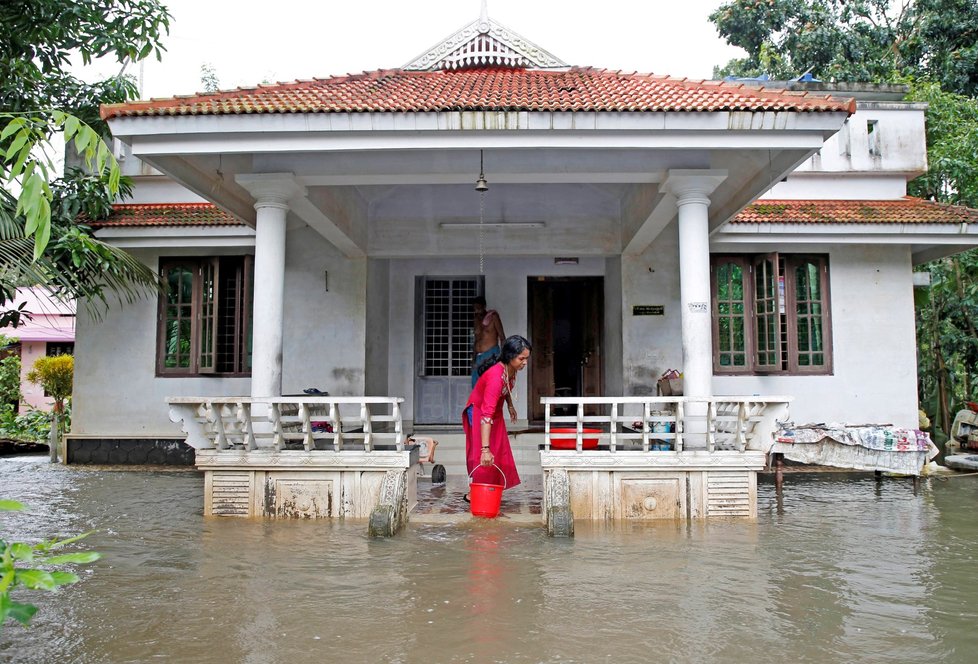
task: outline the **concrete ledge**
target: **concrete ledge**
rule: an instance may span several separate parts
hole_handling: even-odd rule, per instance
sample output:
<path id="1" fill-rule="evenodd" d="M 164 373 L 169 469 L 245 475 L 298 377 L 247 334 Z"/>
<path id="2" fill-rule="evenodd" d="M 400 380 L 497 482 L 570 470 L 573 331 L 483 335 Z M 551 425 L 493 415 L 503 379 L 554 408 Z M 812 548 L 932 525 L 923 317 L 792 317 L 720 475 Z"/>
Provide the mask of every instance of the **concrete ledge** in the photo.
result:
<path id="1" fill-rule="evenodd" d="M 379 534 L 395 534 L 403 524 L 404 516 L 417 502 L 417 466 L 418 452 L 416 448 L 402 451 L 351 451 L 197 450 L 197 468 L 204 472 L 204 516 L 222 516 L 280 518 L 333 518 L 378 519 L 370 527 Z M 390 508 L 375 512 L 382 504 Z"/>
<path id="2" fill-rule="evenodd" d="M 764 454 L 760 452 L 706 451 L 663 452 L 541 451 L 545 496 L 562 496 L 565 491 L 569 499 L 548 501 L 545 507 L 545 520 L 549 530 L 566 519 L 565 508 L 576 519 L 613 521 L 636 520 L 679 520 L 725 518 L 757 518 L 757 471 L 764 467 Z M 567 489 L 558 486 L 566 482 Z M 556 512 L 550 515 L 551 506 Z"/>

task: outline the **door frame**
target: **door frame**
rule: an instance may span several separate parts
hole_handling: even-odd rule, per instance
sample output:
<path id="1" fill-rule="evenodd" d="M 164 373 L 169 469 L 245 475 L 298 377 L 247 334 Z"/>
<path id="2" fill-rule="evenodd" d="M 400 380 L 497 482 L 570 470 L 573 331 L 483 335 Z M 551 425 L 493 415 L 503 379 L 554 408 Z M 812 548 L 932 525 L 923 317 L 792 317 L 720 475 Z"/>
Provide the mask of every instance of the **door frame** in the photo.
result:
<path id="1" fill-rule="evenodd" d="M 593 288 L 596 301 L 594 305 L 595 311 L 594 329 L 595 341 L 591 356 L 597 364 L 597 393 L 603 395 L 605 379 L 603 361 L 605 302 L 605 275 L 583 275 L 579 276 L 527 276 L 527 332 L 535 353 L 539 331 L 534 329 L 534 284 L 543 283 L 574 283 L 585 284 Z M 537 387 L 534 381 L 538 378 L 534 372 L 532 353 L 531 362 L 527 369 L 527 414 L 528 422 L 542 422 L 544 412 L 537 399 Z M 552 311 L 549 324 L 553 324 Z M 583 384 L 582 391 L 587 391 Z M 546 352 L 542 347 L 540 352 Z"/>

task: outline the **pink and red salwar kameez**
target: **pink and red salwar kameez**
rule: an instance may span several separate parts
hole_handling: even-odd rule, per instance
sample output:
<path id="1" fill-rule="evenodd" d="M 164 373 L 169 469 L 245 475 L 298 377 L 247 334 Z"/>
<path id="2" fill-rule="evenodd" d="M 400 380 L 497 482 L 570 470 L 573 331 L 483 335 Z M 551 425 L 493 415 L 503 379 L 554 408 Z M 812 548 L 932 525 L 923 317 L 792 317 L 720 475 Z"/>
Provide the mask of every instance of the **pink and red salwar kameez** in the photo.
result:
<path id="1" fill-rule="evenodd" d="M 463 413 L 462 422 L 466 440 L 466 455 L 467 469 L 473 482 L 496 484 L 503 482 L 499 471 L 492 466 L 480 466 L 482 440 L 480 436 L 481 422 L 487 422 L 491 424 L 489 445 L 494 461 L 505 477 L 505 488 L 512 488 L 520 483 L 504 420 L 503 409 L 506 395 L 511 394 L 515 383 L 515 378 L 508 379 L 505 365 L 498 363 L 488 369 L 478 380 L 471 393 Z"/>

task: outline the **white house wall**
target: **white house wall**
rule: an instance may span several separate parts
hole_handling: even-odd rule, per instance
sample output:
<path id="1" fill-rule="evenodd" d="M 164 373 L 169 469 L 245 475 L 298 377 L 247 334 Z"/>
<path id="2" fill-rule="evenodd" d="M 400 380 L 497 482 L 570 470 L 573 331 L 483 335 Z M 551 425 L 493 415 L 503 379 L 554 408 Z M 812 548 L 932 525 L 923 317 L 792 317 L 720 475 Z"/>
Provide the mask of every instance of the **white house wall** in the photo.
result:
<path id="1" fill-rule="evenodd" d="M 881 172 L 916 174 L 926 171 L 927 166 L 924 121 L 925 104 L 896 102 L 859 102 L 856 113 L 849 117 L 841 129 L 826 140 L 824 146 L 812 157 L 797 168 L 793 173 L 820 172 L 854 173 Z"/>
<path id="2" fill-rule="evenodd" d="M 389 367 L 391 343 L 390 292 L 390 261 L 383 259 L 368 259 L 367 264 L 366 339 L 366 357 L 365 394 L 369 396 L 389 396 Z M 404 326 L 400 319 L 396 319 L 395 329 L 403 332 Z"/>
<path id="3" fill-rule="evenodd" d="M 913 293 L 909 250 L 905 247 L 869 246 L 836 246 L 829 250 L 834 374 L 829 376 L 715 376 L 714 390 L 719 395 L 788 394 L 795 398 L 789 409 L 795 423 L 816 422 L 889 423 L 897 426 L 917 428 L 916 357 Z M 790 253 L 790 248 L 781 247 L 782 253 Z"/>
<path id="4" fill-rule="evenodd" d="M 285 300 L 283 348 L 283 394 L 298 394 L 310 386 L 325 390 L 336 396 L 363 395 L 365 387 L 367 260 L 346 258 L 307 225 L 288 232 L 286 249 Z"/>
<path id="5" fill-rule="evenodd" d="M 122 304 L 114 301 L 100 322 L 93 321 L 87 314 L 84 306 L 79 306 L 76 324 L 75 364 L 72 433 L 76 435 L 173 437 L 182 435 L 179 427 L 169 421 L 166 396 L 216 396 L 230 394 L 249 394 L 249 378 L 155 378 L 157 330 L 156 326 L 158 302 L 154 295 L 132 303 Z M 135 256 L 154 269 L 158 269 L 158 252 L 132 251 Z M 199 252 L 183 251 L 180 256 L 205 255 Z"/>
<path id="6" fill-rule="evenodd" d="M 250 377 L 156 377 L 157 298 L 153 296 L 122 306 L 114 303 L 101 322 L 95 323 L 79 306 L 74 395 L 73 433 L 77 435 L 181 437 L 180 427 L 169 421 L 166 397 L 179 396 L 249 395 Z M 346 258 L 305 225 L 288 231 L 285 284 L 283 394 L 298 393 L 309 387 L 318 387 L 336 395 L 364 394 L 366 261 Z M 216 250 L 194 249 L 139 251 L 132 252 L 156 271 L 160 256 L 187 256 L 243 253 L 241 248 Z"/>
<path id="7" fill-rule="evenodd" d="M 624 255 L 621 260 L 622 302 L 621 306 L 623 366 L 623 389 L 626 396 L 655 395 L 656 381 L 668 368 L 682 370 L 681 320 L 679 307 L 680 291 L 677 226 L 673 223 L 663 231 L 646 251 L 638 255 Z M 634 306 L 663 306 L 663 315 L 634 315 Z"/>
<path id="8" fill-rule="evenodd" d="M 413 413 L 414 367 L 415 276 L 470 276 L 479 274 L 479 257 L 438 259 L 391 259 L 390 264 L 390 396 L 405 396 L 404 412 L 408 418 Z M 488 306 L 499 311 L 506 335 L 517 334 L 527 336 L 528 320 L 527 279 L 531 276 L 565 277 L 570 276 L 605 276 L 605 259 L 597 257 L 581 257 L 577 265 L 555 265 L 552 257 L 515 258 L 487 258 L 485 260 L 485 292 Z M 515 406 L 522 415 L 527 412 L 527 377 L 525 371 L 517 381 Z M 609 308 L 608 286 L 606 282 L 605 299 L 605 315 L 607 320 Z M 606 366 L 616 364 L 616 356 L 605 356 Z"/>
<path id="9" fill-rule="evenodd" d="M 787 179 L 777 184 L 760 199 L 784 200 L 894 200 L 903 198 L 906 194 L 906 178 L 900 174 L 863 174 L 857 175 L 837 173 L 801 173 L 795 172 Z"/>

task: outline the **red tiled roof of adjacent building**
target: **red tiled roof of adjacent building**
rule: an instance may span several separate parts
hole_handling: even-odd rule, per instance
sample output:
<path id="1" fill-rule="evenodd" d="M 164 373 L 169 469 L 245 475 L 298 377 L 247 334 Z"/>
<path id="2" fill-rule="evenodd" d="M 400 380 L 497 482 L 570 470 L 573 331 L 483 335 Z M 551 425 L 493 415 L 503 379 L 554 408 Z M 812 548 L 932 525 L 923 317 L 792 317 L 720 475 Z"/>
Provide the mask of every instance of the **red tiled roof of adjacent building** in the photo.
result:
<path id="1" fill-rule="evenodd" d="M 304 113 L 376 112 L 501 111 L 576 111 L 691 112 L 746 111 L 855 112 L 855 101 L 792 91 L 762 89 L 732 82 L 693 80 L 654 75 L 575 67 L 565 70 L 487 68 L 447 71 L 409 71 L 396 69 L 231 90 L 102 106 L 101 115 L 105 120 L 118 117 Z"/>
<path id="2" fill-rule="evenodd" d="M 895 200 L 763 200 L 753 203 L 738 214 L 730 223 L 797 224 L 978 224 L 978 210 L 965 207 L 938 203 L 910 197 Z M 174 204 L 117 204 L 110 218 L 87 223 L 94 228 L 148 226 L 210 226 L 243 225 L 242 221 L 209 203 L 178 203 Z"/>
<path id="3" fill-rule="evenodd" d="M 943 204 L 912 197 L 906 197 L 895 200 L 760 200 L 748 206 L 733 219 L 731 223 L 832 224 L 913 224 L 978 223 L 978 211 L 967 207 Z"/>
<path id="4" fill-rule="evenodd" d="M 242 221 L 210 203 L 174 203 L 172 204 L 116 204 L 111 215 L 106 219 L 94 221 L 82 220 L 93 228 L 145 226 L 212 226 L 243 225 Z"/>

